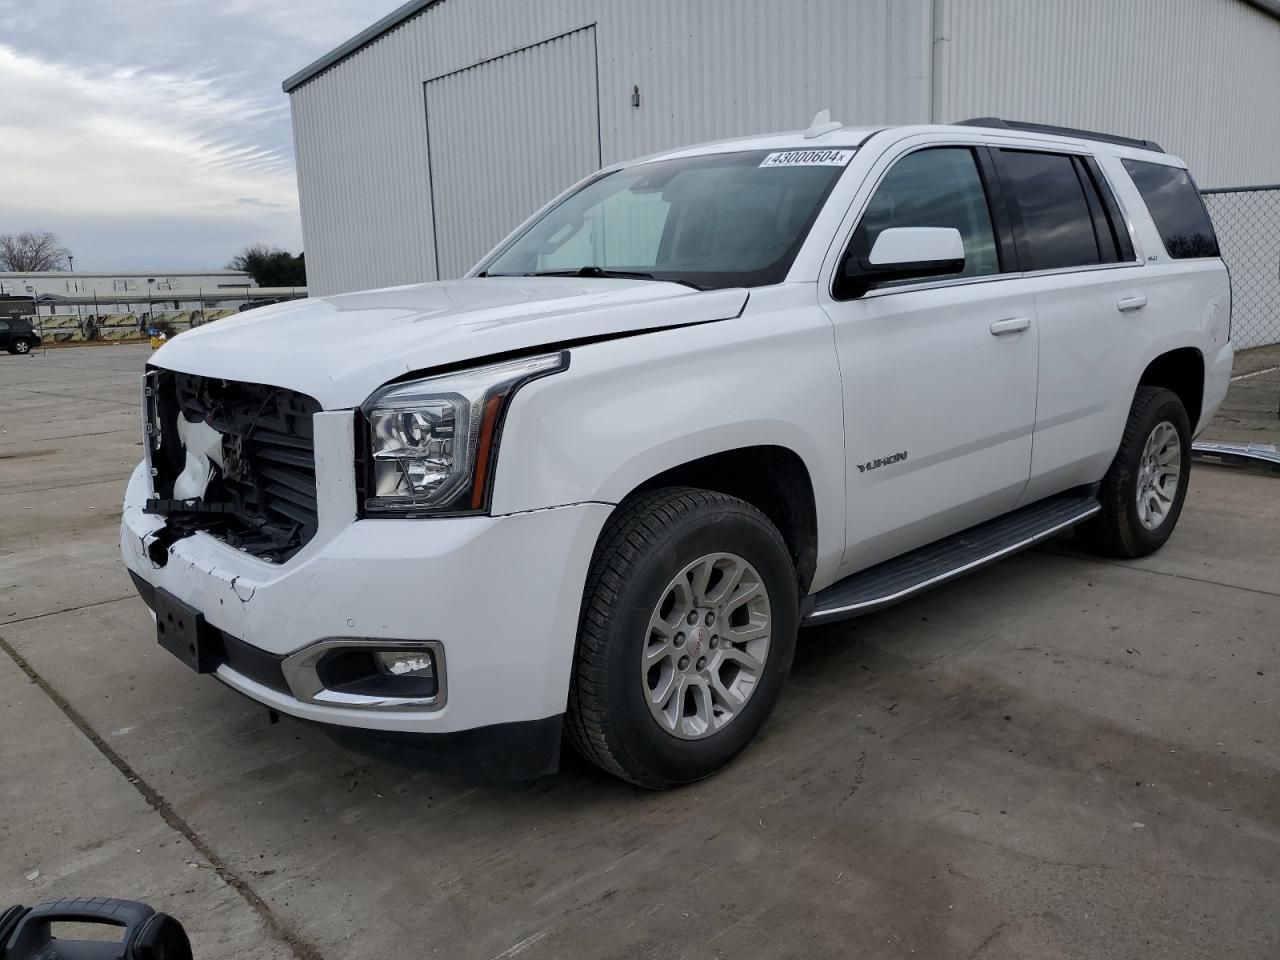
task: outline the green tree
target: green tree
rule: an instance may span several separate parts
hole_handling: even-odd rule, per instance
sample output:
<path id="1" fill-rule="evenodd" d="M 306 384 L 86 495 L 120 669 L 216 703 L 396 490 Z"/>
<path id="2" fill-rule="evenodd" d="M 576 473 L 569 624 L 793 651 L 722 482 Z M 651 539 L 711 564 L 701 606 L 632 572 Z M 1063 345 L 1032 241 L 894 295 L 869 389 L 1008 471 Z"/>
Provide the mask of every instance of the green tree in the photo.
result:
<path id="1" fill-rule="evenodd" d="M 234 257 L 227 265 L 228 269 L 244 272 L 251 276 L 258 285 L 264 287 L 293 287 L 306 285 L 304 254 L 293 255 L 282 249 L 255 242 Z"/>

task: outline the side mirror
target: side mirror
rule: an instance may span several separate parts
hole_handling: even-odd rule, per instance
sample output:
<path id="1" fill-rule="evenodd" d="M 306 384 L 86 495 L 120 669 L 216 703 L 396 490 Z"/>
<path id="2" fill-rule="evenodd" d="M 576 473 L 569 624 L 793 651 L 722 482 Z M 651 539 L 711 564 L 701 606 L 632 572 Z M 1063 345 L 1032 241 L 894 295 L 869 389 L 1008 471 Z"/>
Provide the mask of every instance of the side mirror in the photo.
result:
<path id="1" fill-rule="evenodd" d="M 847 293 L 858 296 L 875 286 L 886 282 L 942 276 L 959 273 L 964 270 L 965 258 L 962 238 L 958 230 L 951 227 L 901 227 L 886 229 L 880 232 L 869 254 L 864 258 L 850 255 L 844 262 L 842 276 Z"/>

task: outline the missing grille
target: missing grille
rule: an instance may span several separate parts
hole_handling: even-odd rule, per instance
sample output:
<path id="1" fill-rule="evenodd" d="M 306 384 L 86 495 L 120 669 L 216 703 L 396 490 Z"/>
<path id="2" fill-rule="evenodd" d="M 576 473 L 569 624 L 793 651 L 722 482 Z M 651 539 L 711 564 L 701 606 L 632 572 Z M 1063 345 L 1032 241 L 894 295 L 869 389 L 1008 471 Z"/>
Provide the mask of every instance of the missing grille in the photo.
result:
<path id="1" fill-rule="evenodd" d="M 202 529 L 253 555 L 274 562 L 285 562 L 314 537 L 317 527 L 317 500 L 312 416 L 322 408 L 313 398 L 285 388 L 161 371 L 156 384 L 156 403 L 162 442 L 153 453 L 155 496 L 147 502 L 147 512 L 167 517 L 167 532 L 176 540 Z M 203 449 L 187 448 L 182 436 L 193 437 L 197 428 L 206 441 Z M 189 489 L 193 476 L 204 481 L 202 492 Z"/>

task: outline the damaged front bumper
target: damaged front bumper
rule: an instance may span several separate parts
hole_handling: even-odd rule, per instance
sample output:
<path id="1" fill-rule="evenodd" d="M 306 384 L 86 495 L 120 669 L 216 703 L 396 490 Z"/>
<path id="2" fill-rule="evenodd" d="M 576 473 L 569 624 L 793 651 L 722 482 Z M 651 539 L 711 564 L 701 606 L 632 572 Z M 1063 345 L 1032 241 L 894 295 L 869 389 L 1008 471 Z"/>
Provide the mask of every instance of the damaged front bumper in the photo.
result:
<path id="1" fill-rule="evenodd" d="M 578 504 L 502 516 L 357 520 L 351 412 L 335 411 L 315 415 L 318 523 L 315 537 L 283 564 L 260 559 L 202 530 L 173 539 L 166 518 L 145 512 L 150 487 L 145 463 L 136 468 L 127 488 L 121 527 L 121 555 L 145 599 L 159 590 L 200 614 L 218 639 L 215 676 L 228 686 L 278 712 L 325 725 L 365 737 L 364 748 L 404 759 L 419 754 L 434 759 L 439 735 L 453 735 L 447 755 L 475 756 L 481 767 L 495 768 L 494 749 L 535 754 L 557 738 L 565 705 L 582 589 L 594 544 L 611 508 L 604 504 Z M 387 642 L 387 646 L 421 644 L 439 652 L 441 696 L 423 707 L 301 699 L 284 675 L 283 662 L 305 650 L 342 640 Z"/>

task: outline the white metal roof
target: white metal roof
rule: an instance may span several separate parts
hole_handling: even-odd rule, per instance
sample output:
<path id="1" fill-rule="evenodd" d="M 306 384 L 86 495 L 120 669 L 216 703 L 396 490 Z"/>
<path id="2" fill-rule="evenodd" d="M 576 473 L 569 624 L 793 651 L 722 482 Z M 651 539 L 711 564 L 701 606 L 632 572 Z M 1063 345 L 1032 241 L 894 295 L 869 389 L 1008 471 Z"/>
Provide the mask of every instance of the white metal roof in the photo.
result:
<path id="1" fill-rule="evenodd" d="M 1180 161 L 1166 153 L 1092 138 L 1087 131 L 1060 134 L 1010 128 L 937 124 L 871 127 L 843 127 L 816 137 L 806 137 L 803 130 L 722 140 L 678 148 L 623 162 L 612 166 L 621 167 L 637 163 L 718 153 L 766 150 L 857 148 L 878 133 L 889 133 L 901 138 L 921 134 L 941 135 L 976 134 L 992 141 L 1033 142 L 1081 147 L 1124 156 L 1139 155 L 1167 164 L 1182 165 Z"/>
<path id="2" fill-rule="evenodd" d="M 867 140 L 869 136 L 886 128 L 882 127 L 843 127 L 814 138 L 807 138 L 801 130 L 733 138 L 680 147 L 643 157 L 642 161 L 666 159 L 715 153 L 763 150 L 855 148 Z M 631 160 L 627 164 L 641 161 Z"/>
<path id="3" fill-rule="evenodd" d="M 402 5 L 283 81 L 282 88 L 285 93 L 291 93 L 296 89 L 370 44 L 407 21 L 444 0 L 409 0 Z M 1280 0 L 1241 0 L 1246 3 L 1280 20 Z"/>

